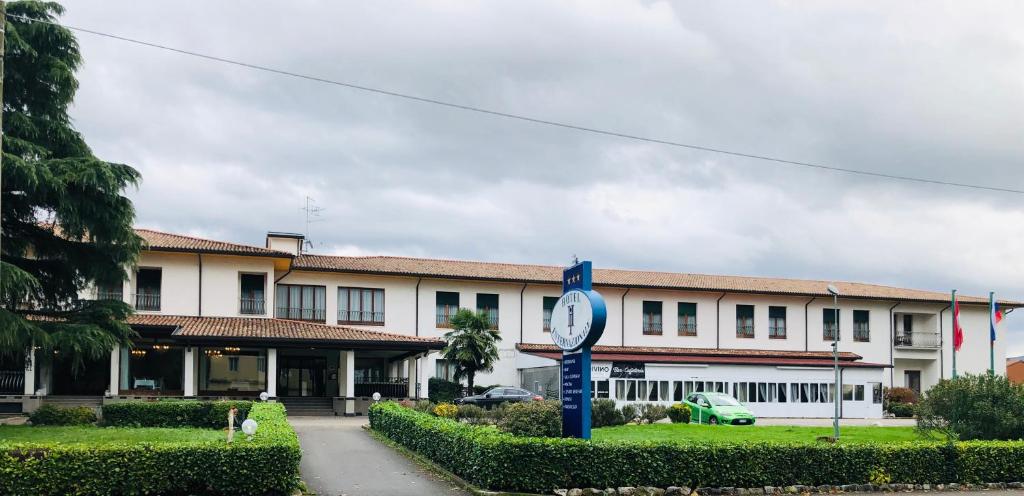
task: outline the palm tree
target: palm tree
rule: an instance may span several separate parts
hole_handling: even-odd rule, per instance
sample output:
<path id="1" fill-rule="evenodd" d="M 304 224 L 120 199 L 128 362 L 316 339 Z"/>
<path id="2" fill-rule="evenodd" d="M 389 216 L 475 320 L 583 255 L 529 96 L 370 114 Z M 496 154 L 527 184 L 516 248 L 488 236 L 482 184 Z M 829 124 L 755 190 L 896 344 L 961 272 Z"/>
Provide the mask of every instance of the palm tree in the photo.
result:
<path id="1" fill-rule="evenodd" d="M 458 382 L 465 376 L 471 395 L 473 389 L 476 372 L 490 372 L 499 358 L 498 350 L 496 344 L 501 338 L 497 329 L 492 329 L 488 316 L 485 312 L 475 313 L 468 309 L 462 308 L 450 320 L 453 330 L 445 334 L 446 346 L 442 351 L 442 357 L 456 365 L 455 378 Z"/>

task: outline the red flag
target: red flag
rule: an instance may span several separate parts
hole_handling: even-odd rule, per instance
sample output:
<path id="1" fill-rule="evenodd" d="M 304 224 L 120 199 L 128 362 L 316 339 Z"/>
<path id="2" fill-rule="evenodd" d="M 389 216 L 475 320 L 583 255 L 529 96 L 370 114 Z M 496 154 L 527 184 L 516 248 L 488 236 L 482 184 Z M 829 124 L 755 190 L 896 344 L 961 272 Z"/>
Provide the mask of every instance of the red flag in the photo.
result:
<path id="1" fill-rule="evenodd" d="M 959 301 L 955 303 L 953 316 L 954 338 L 953 342 L 954 350 L 959 351 L 963 343 L 964 337 L 964 333 L 960 323 Z"/>

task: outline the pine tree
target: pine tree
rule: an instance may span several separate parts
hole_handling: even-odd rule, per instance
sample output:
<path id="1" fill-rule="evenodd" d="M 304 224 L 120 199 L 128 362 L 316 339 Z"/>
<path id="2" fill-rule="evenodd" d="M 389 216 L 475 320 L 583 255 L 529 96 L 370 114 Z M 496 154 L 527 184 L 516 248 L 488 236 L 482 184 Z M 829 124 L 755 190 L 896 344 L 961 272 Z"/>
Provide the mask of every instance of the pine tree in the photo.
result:
<path id="1" fill-rule="evenodd" d="M 125 281 L 127 268 L 136 261 L 143 241 L 133 231 L 134 211 L 131 201 L 122 194 L 127 186 L 136 186 L 141 176 L 130 166 L 98 160 L 69 120 L 68 109 L 78 87 L 75 72 L 81 62 L 77 41 L 70 30 L 56 25 L 18 19 L 15 15 L 53 23 L 64 10 L 58 3 L 29 1 L 7 3 L 6 42 L 3 94 L 2 182 L 0 186 L 0 355 L 17 356 L 35 345 L 43 350 L 57 350 L 78 369 L 86 359 L 102 358 L 117 344 L 128 344 L 134 333 L 124 321 L 132 309 L 121 302 L 82 299 L 93 284 L 117 284 Z"/>

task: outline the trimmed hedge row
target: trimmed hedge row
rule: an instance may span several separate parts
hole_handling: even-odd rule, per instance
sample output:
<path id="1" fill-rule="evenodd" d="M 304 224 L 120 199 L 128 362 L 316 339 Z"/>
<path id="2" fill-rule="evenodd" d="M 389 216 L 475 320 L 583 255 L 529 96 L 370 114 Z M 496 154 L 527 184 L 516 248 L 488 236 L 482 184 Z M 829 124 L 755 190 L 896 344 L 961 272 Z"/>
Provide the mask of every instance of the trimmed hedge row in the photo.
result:
<path id="1" fill-rule="evenodd" d="M 260 403 L 252 406 L 249 417 L 259 422 L 258 430 L 253 440 L 249 441 L 240 433 L 235 436 L 235 442 L 230 445 L 223 442 L 149 443 L 133 443 L 115 442 L 92 445 L 49 443 L 6 443 L 0 438 L 0 494 L 23 495 L 46 495 L 183 494 L 288 494 L 298 486 L 300 451 L 296 434 L 287 422 L 283 405 L 275 403 Z"/>
<path id="2" fill-rule="evenodd" d="M 208 401 L 186 400 L 162 400 L 158 401 L 127 401 L 107 404 L 102 407 L 103 424 L 111 426 L 128 427 L 187 427 L 210 428 L 226 428 L 228 411 L 233 406 L 237 407 L 236 426 L 240 424 L 247 416 L 253 404 L 251 401 Z"/>
<path id="3" fill-rule="evenodd" d="M 897 483 L 1008 482 L 1024 480 L 1024 442 L 971 442 L 952 444 L 926 443 L 833 445 L 829 444 L 724 443 L 686 444 L 667 442 L 591 442 L 573 439 L 515 437 L 498 431 L 429 416 L 391 403 L 372 405 L 369 416 L 372 429 L 417 452 L 476 485 L 493 490 L 544 492 L 557 488 L 641 486 L 744 487 L 869 483 L 872 471 L 881 471 Z"/>
<path id="4" fill-rule="evenodd" d="M 34 425 L 86 425 L 95 423 L 97 419 L 95 411 L 91 408 L 83 406 L 77 407 L 64 407 L 46 404 L 41 406 L 29 415 L 29 421 Z"/>

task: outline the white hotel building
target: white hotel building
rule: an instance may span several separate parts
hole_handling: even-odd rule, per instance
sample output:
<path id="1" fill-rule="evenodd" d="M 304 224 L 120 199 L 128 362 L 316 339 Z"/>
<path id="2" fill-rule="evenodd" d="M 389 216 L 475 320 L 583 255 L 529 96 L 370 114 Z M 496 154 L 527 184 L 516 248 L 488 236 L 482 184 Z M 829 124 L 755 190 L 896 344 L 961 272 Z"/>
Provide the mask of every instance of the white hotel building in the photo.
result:
<path id="1" fill-rule="evenodd" d="M 148 245 L 122 287 L 98 288 L 89 297 L 123 299 L 137 310 L 129 322 L 140 336 L 131 348 L 115 349 L 107 360 L 90 363 L 75 377 L 62 357 L 30 352 L 23 361 L 0 363 L 0 411 L 29 411 L 44 403 L 93 405 L 155 395 L 198 398 L 254 396 L 265 390 L 299 413 L 363 414 L 373 391 L 392 398 L 427 396 L 427 378 L 451 376 L 451 368 L 437 358 L 449 317 L 459 308 L 486 309 L 502 336 L 499 362 L 492 373 L 478 376 L 476 383 L 521 386 L 549 396 L 557 394 L 559 356 L 546 329 L 551 309 L 561 292 L 561 267 L 376 256 L 361 257 L 302 254 L 302 235 L 269 232 L 263 248 L 139 229 Z M 593 350 L 595 395 L 623 402 L 677 402 L 689 391 L 718 390 L 735 396 L 760 416 L 829 417 L 833 408 L 832 333 L 836 331 L 832 300 L 823 281 L 700 275 L 595 268 L 592 283 L 607 301 L 608 321 L 603 336 Z M 949 294 L 838 281 L 842 416 L 880 418 L 882 388 L 899 385 L 923 391 L 952 374 L 952 332 Z M 983 373 L 989 366 L 988 298 L 964 296 L 960 299 L 965 342 L 957 357 L 958 372 Z M 1005 340 L 996 340 L 996 373 L 1005 374 Z M 1024 304 L 1004 300 L 1000 306 L 1011 310 Z"/>

